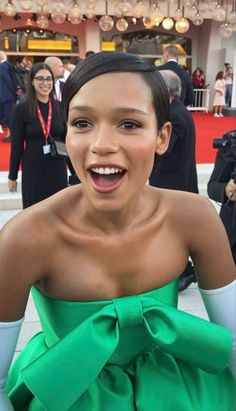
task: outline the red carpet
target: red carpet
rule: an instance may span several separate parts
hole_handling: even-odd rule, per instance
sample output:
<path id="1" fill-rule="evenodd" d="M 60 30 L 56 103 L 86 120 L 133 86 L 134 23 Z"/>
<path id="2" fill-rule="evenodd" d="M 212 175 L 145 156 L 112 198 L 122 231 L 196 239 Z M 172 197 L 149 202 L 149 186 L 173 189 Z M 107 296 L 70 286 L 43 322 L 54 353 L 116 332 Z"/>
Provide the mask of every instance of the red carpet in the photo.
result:
<path id="1" fill-rule="evenodd" d="M 224 133 L 236 129 L 236 117 L 230 117 L 216 118 L 210 113 L 204 113 L 196 112 L 198 113 L 193 113 L 194 123 L 195 121 L 197 139 L 196 140 L 196 157 L 197 163 L 214 163 L 216 152 L 217 150 L 213 149 L 212 146 L 213 139 L 217 137 L 222 137 Z M 9 167 L 9 163 L 10 143 L 3 143 L 3 134 L 0 134 L 0 171 L 7 171 Z"/>
<path id="2" fill-rule="evenodd" d="M 213 139 L 217 137 L 221 138 L 223 135 L 225 133 L 236 129 L 236 117 L 230 117 L 216 118 L 210 113 L 203 113 L 197 112 L 192 114 L 193 116 L 196 128 L 196 159 L 198 164 L 203 163 L 214 163 L 217 150 L 212 148 Z"/>

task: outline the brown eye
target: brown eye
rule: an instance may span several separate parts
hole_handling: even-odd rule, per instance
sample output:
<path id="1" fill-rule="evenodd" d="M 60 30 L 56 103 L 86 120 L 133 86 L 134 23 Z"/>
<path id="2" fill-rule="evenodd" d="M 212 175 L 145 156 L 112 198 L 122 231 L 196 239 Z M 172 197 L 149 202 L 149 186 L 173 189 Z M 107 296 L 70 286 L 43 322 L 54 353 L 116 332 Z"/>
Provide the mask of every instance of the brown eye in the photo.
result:
<path id="1" fill-rule="evenodd" d="M 137 128 L 140 128 L 141 126 L 141 124 L 135 121 L 131 120 L 126 120 L 122 122 L 119 127 L 120 127 L 127 130 L 133 130 Z"/>
<path id="2" fill-rule="evenodd" d="M 91 121 L 90 121 L 86 119 L 76 119 L 71 122 L 71 125 L 80 129 L 84 129 L 91 128 L 92 126 L 92 125 Z"/>

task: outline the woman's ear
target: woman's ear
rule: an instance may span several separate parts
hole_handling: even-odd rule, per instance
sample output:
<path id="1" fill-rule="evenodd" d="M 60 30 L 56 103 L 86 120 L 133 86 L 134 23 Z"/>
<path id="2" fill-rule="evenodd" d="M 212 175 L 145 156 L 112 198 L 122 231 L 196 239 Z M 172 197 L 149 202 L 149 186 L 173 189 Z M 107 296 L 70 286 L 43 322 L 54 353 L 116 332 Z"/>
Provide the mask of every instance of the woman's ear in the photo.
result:
<path id="1" fill-rule="evenodd" d="M 172 126 L 170 122 L 166 122 L 159 131 L 156 144 L 156 154 L 161 155 L 162 155 L 167 151 L 169 144 L 171 134 L 172 130 Z"/>

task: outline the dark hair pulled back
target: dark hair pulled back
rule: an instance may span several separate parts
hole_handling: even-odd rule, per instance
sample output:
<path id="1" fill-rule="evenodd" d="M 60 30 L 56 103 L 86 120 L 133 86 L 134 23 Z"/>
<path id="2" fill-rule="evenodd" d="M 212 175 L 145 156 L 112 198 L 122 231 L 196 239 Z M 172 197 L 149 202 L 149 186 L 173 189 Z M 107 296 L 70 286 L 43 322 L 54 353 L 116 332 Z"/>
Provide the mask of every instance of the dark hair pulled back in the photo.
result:
<path id="1" fill-rule="evenodd" d="M 93 54 L 78 64 L 70 74 L 65 84 L 63 91 L 63 99 L 66 116 L 68 118 L 68 113 L 70 101 L 79 90 L 85 84 L 90 80 L 102 74 L 116 72 L 131 72 L 140 73 L 150 88 L 153 98 L 153 102 L 159 130 L 164 124 L 166 122 L 170 120 L 169 105 L 169 99 L 168 90 L 162 77 L 155 66 L 147 62 L 143 59 L 131 53 L 115 52 L 100 52 Z"/>

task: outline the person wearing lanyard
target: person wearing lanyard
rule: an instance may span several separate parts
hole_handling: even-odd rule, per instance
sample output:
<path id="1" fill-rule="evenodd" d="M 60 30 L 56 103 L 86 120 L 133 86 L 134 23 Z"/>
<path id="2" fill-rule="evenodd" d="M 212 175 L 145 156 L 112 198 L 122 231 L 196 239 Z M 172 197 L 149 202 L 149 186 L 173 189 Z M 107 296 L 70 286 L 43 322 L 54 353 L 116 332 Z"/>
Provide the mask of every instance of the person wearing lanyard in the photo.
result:
<path id="1" fill-rule="evenodd" d="M 9 191 L 14 192 L 17 190 L 17 180 L 20 163 L 22 166 L 22 194 L 23 208 L 26 208 L 48 197 L 64 188 L 68 186 L 67 177 L 67 165 L 66 160 L 53 158 L 50 154 L 50 145 L 48 140 L 50 136 L 64 142 L 66 134 L 66 123 L 61 103 L 57 101 L 53 98 L 54 92 L 54 79 L 52 71 L 45 63 L 37 63 L 32 66 L 29 75 L 30 79 L 28 85 L 27 100 L 23 103 L 17 105 L 15 109 L 12 130 L 11 129 L 12 140 L 8 183 Z"/>

